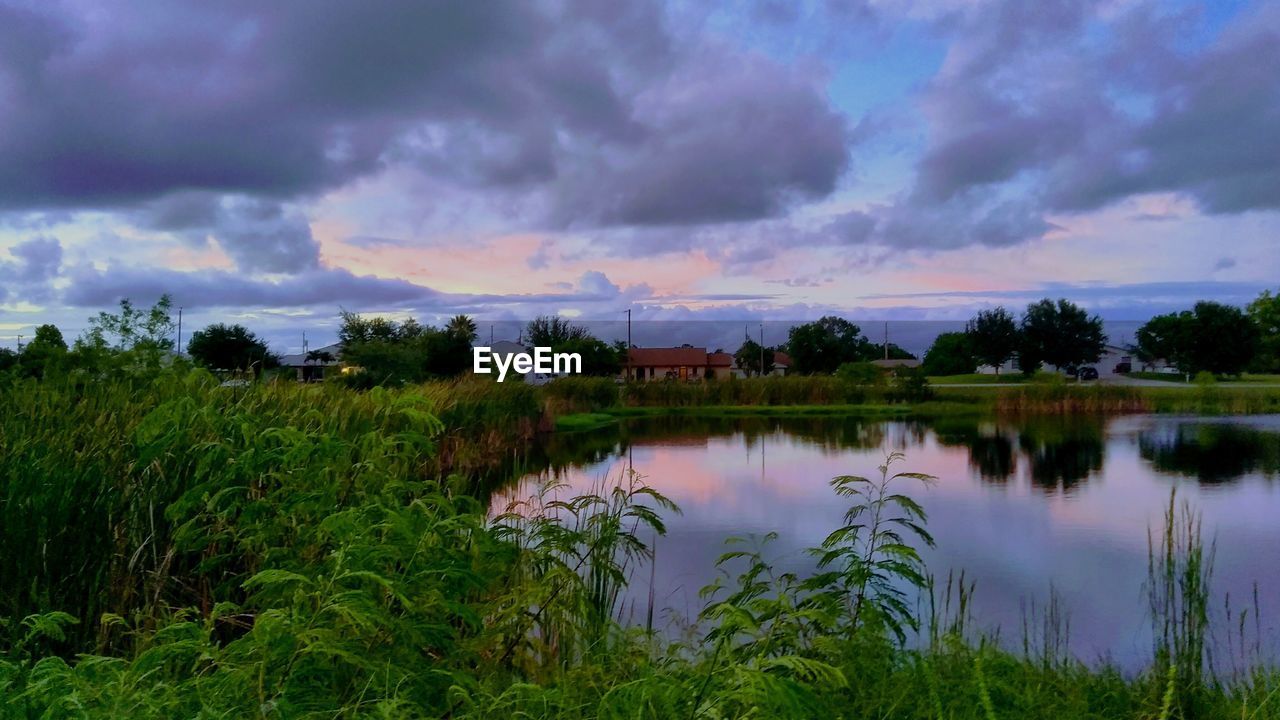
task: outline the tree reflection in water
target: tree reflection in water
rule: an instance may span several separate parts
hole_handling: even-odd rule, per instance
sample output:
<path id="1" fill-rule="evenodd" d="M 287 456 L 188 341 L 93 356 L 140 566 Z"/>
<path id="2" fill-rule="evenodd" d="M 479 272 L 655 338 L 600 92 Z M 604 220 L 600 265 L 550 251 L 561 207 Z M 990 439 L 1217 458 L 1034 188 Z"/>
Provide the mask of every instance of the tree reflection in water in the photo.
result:
<path id="1" fill-rule="evenodd" d="M 1093 473 L 1102 470 L 1105 453 L 1101 420 L 1090 418 L 1054 418 L 1029 422 L 1020 432 L 1019 443 L 1030 464 L 1030 478 L 1033 486 L 1049 492 L 1059 491 L 1070 492 Z"/>
<path id="2" fill-rule="evenodd" d="M 1158 423 L 1152 428 L 1138 435 L 1139 454 L 1158 470 L 1195 478 L 1204 484 L 1221 484 L 1235 481 L 1246 475 L 1259 473 L 1271 479 L 1280 474 L 1280 433 L 1231 422 L 1191 422 L 1167 421 Z"/>
<path id="3" fill-rule="evenodd" d="M 1047 493 L 1071 493 L 1104 467 L 1107 421 L 1101 417 L 1050 416 L 1015 419 L 967 416 L 886 420 L 882 418 L 835 416 L 795 417 L 690 417 L 634 418 L 597 431 L 549 435 L 518 456 L 502 476 L 489 479 L 491 489 L 525 473 L 548 473 L 554 478 L 573 468 L 628 456 L 632 445 L 705 445 L 713 439 L 737 437 L 747 450 L 768 442 L 797 441 L 816 447 L 824 454 L 884 448 L 912 453 L 934 441 L 943 446 L 967 448 L 969 466 L 975 476 L 988 484 L 1007 484 L 1017 476 L 1021 465 L 1031 486 Z M 1225 483 L 1251 473 L 1280 476 L 1280 431 L 1237 423 L 1158 418 L 1144 421 L 1136 436 L 1141 456 L 1157 470 L 1193 477 L 1204 483 Z"/>

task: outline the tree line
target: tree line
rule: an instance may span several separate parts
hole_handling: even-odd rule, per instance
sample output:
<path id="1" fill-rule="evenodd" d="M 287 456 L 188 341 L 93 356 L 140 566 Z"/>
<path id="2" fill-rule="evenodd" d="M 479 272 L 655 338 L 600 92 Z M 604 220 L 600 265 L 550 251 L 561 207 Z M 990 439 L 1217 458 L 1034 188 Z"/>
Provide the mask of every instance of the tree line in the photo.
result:
<path id="1" fill-rule="evenodd" d="M 953 375 L 973 373 L 981 365 L 999 368 L 1013 360 L 1026 375 L 1046 366 L 1062 369 L 1096 363 L 1103 354 L 1107 340 L 1101 320 L 1063 298 L 1055 302 L 1047 298 L 1030 304 L 1019 318 L 1003 307 L 980 311 L 966 325 L 965 331 L 939 334 L 923 358 L 923 368 L 927 375 Z M 1280 296 L 1265 291 L 1244 309 L 1212 301 L 1199 301 L 1189 310 L 1155 316 L 1138 328 L 1135 343 L 1124 348 L 1140 363 L 1138 368 L 1164 362 L 1186 374 L 1205 372 L 1221 375 L 1236 375 L 1246 371 L 1265 373 L 1280 372 Z"/>
<path id="2" fill-rule="evenodd" d="M 1029 304 L 1019 318 L 1003 306 L 981 311 L 966 323 L 965 331 L 940 334 L 926 353 L 922 365 L 928 375 L 951 375 L 974 373 L 980 365 L 991 366 L 998 371 L 1013 359 L 1024 374 L 1031 374 L 1047 365 L 1059 370 L 1095 363 L 1103 356 L 1107 340 L 1100 317 L 1093 315 L 1066 299 L 1053 300 L 1046 298 Z"/>
<path id="3" fill-rule="evenodd" d="M 99 376 L 119 372 L 151 372 L 173 362 L 189 362 L 217 373 L 258 376 L 279 366 L 281 358 L 270 350 L 266 341 L 241 324 L 214 323 L 194 332 L 185 346 L 186 359 L 176 353 L 172 298 L 166 294 L 149 309 L 138 308 L 128 299 L 121 300 L 117 312 L 101 312 L 89 320 L 89 328 L 70 345 L 55 324 L 39 325 L 32 340 L 16 351 L 0 347 L 0 375 L 37 378 L 79 375 Z M 342 375 L 343 381 L 354 386 L 395 385 L 458 377 L 471 369 L 471 347 L 478 334 L 475 321 L 466 315 L 456 315 L 439 328 L 411 319 L 397 320 L 342 311 L 338 336 L 343 364 L 360 370 Z M 593 336 L 586 328 L 550 315 L 529 321 L 523 336 L 530 345 L 551 347 L 555 352 L 573 352 L 582 355 L 584 375 L 615 375 L 626 361 L 626 343 L 609 344 Z M 340 359 L 325 351 L 310 351 L 305 361 L 322 364 Z"/>
<path id="4" fill-rule="evenodd" d="M 980 364 L 1000 368 L 1012 360 L 1027 375 L 1045 366 L 1061 369 L 1098 362 L 1107 342 L 1101 319 L 1067 300 L 1045 299 L 1029 304 L 1019 317 L 1002 306 L 978 312 L 961 332 L 941 333 L 923 357 L 923 372 L 928 375 L 972 374 Z M 1164 361 L 1185 373 L 1280 372 L 1280 295 L 1266 290 L 1244 309 L 1211 301 L 1197 302 L 1192 309 L 1153 317 L 1136 332 L 1136 343 L 1127 348 L 1142 366 Z M 89 320 L 89 328 L 69 346 L 56 325 L 42 324 L 19 352 L 0 347 L 0 373 L 39 378 L 51 374 L 156 368 L 174 355 L 173 299 L 165 295 L 149 309 L 138 308 L 128 299 L 121 300 L 116 312 L 101 312 Z M 438 328 L 411 319 L 397 320 L 342 311 L 338 335 L 344 364 L 362 368 L 347 379 L 354 384 L 399 384 L 459 376 L 470 369 L 477 324 L 466 315 L 457 315 Z M 837 316 L 828 316 L 789 328 L 786 342 L 765 348 L 748 336 L 734 354 L 737 365 L 750 375 L 767 374 L 774 368 L 776 352 L 786 352 L 793 362 L 787 371 L 794 374 L 834 374 L 841 368 L 886 357 L 885 344 L 869 341 L 858 325 Z M 195 364 L 216 371 L 258 374 L 279 366 L 279 358 L 260 337 L 240 324 L 215 323 L 193 333 L 184 350 Z M 584 375 L 615 376 L 628 362 L 625 342 L 606 343 L 581 326 L 556 316 L 541 316 L 528 323 L 522 336 L 527 344 L 582 355 Z M 891 342 L 886 355 L 893 360 L 915 357 Z M 338 359 L 311 352 L 307 361 L 323 362 Z"/>

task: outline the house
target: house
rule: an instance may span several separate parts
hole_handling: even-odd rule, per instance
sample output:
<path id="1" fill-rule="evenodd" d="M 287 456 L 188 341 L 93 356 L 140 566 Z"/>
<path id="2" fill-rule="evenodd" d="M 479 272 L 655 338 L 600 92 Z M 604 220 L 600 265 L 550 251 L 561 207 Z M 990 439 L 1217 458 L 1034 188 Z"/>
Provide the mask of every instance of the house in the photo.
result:
<path id="1" fill-rule="evenodd" d="M 625 377 L 630 380 L 646 381 L 672 379 L 677 380 L 705 379 L 709 367 L 715 372 L 710 363 L 710 356 L 705 347 L 695 347 L 687 344 L 680 347 L 662 348 L 630 348 L 628 352 L 628 360 L 624 369 Z M 718 363 L 723 361 L 717 358 Z"/>
<path id="2" fill-rule="evenodd" d="M 704 374 L 705 378 L 712 379 L 724 379 L 730 377 L 734 372 L 736 363 L 732 354 L 721 351 L 708 353 L 707 358 L 707 366 Z"/>
<path id="3" fill-rule="evenodd" d="M 336 368 L 342 368 L 341 356 L 342 348 L 340 344 L 332 344 L 303 353 L 289 354 L 280 357 L 280 365 L 284 368 L 294 369 L 298 382 L 310 382 L 321 381 Z"/>
<path id="4" fill-rule="evenodd" d="M 705 348 L 685 344 L 679 347 L 661 348 L 630 348 L 627 366 L 623 370 L 623 376 L 634 381 L 726 379 L 730 377 L 746 377 L 746 371 L 738 365 L 733 355 L 724 351 L 707 352 Z M 775 350 L 773 368 L 769 374 L 778 376 L 785 375 L 791 364 L 790 356 Z"/>
<path id="5" fill-rule="evenodd" d="M 1127 372 L 1133 370 L 1133 362 L 1132 351 L 1126 348 L 1112 345 L 1106 345 L 1102 355 L 1095 366 L 1101 377 L 1119 374 L 1124 374 L 1120 371 Z"/>

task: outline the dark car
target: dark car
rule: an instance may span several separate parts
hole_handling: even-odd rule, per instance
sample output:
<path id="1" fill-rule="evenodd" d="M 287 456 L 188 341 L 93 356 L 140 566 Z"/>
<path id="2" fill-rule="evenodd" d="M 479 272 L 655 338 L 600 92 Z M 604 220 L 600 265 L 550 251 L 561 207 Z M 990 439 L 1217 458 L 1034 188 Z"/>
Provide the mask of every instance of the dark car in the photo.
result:
<path id="1" fill-rule="evenodd" d="M 1080 369 L 1079 374 L 1079 378 L 1082 380 L 1097 380 L 1099 376 L 1098 371 L 1093 367 L 1085 367 Z"/>
<path id="2" fill-rule="evenodd" d="M 1127 374 L 1132 372 L 1132 367 L 1131 362 L 1123 361 L 1116 364 L 1114 371 L 1117 374 Z"/>
<path id="3" fill-rule="evenodd" d="M 1069 377 L 1076 377 L 1079 372 L 1079 367 L 1072 365 L 1066 367 L 1063 372 Z"/>

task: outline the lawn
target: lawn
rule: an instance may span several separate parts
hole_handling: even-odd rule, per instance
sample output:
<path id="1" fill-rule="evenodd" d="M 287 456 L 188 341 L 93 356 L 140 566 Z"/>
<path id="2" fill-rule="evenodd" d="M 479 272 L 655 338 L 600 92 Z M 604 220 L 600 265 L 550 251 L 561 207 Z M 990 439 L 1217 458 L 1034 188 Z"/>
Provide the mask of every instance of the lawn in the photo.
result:
<path id="1" fill-rule="evenodd" d="M 1260 384 L 1265 385 L 1275 384 L 1280 386 L 1280 374 L 1257 374 L 1245 373 L 1239 376 L 1220 376 L 1216 378 L 1217 382 L 1238 385 Z M 1128 377 L 1138 379 L 1163 381 L 1183 384 L 1187 383 L 1186 375 L 1181 374 L 1146 372 L 1135 372 L 1128 374 Z"/>
<path id="2" fill-rule="evenodd" d="M 1020 384 L 1026 382 L 1026 378 L 1019 372 L 998 375 L 973 373 L 967 374 L 944 376 L 929 376 L 928 380 L 931 385 L 976 384 Z"/>

